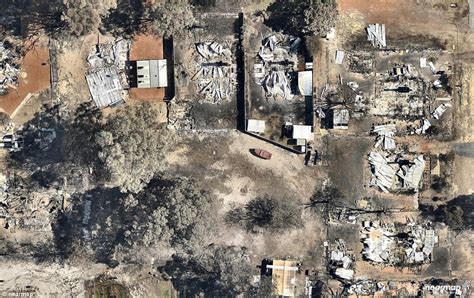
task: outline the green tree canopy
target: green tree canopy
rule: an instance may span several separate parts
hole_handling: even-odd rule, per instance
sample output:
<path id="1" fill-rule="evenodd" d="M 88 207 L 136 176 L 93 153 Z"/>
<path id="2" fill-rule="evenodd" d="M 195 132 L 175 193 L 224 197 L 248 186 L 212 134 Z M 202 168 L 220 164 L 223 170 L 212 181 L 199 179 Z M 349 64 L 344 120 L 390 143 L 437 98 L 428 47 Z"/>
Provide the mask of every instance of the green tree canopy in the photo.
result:
<path id="1" fill-rule="evenodd" d="M 297 0 L 293 1 L 279 0 L 269 6 L 268 11 L 271 14 L 266 24 L 278 31 L 281 30 L 286 33 L 298 36 L 299 35 L 307 35 L 324 36 L 329 32 L 331 28 L 335 27 L 338 14 L 336 1 L 332 0 Z"/>
<path id="2" fill-rule="evenodd" d="M 165 3 L 161 3 L 153 7 L 150 12 L 150 16 L 153 20 L 154 28 L 154 32 L 158 35 L 162 36 L 167 37 L 180 33 L 191 28 L 196 22 L 196 21 L 193 15 L 193 6 L 185 2 L 186 3 L 181 2 L 173 3 L 165 1 Z"/>
<path id="3" fill-rule="evenodd" d="M 191 255 L 178 254 L 173 256 L 172 260 L 167 263 L 161 270 L 166 275 L 171 278 L 175 287 L 187 297 L 192 297 L 203 293 L 207 296 L 212 297 L 234 297 L 241 293 L 248 291 L 250 287 L 252 272 L 251 260 L 245 248 L 229 246 L 220 246 L 210 245 L 199 252 Z"/>
<path id="4" fill-rule="evenodd" d="M 123 191 L 138 192 L 164 167 L 164 153 L 166 146 L 168 135 L 167 131 L 163 126 L 158 123 L 156 110 L 151 104 L 146 103 L 133 106 L 129 106 L 117 112 L 117 114 L 109 118 L 101 131 L 96 134 L 95 140 L 99 147 L 98 157 L 103 163 L 113 185 L 120 187 Z"/>

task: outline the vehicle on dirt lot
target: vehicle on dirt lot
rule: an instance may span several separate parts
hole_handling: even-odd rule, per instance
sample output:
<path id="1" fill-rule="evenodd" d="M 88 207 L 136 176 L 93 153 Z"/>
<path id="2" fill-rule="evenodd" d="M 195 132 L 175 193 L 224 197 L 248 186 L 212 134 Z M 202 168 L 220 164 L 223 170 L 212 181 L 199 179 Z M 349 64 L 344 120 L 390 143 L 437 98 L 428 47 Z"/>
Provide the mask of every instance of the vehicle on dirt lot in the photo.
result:
<path id="1" fill-rule="evenodd" d="M 272 156 L 272 152 L 271 154 L 270 152 L 263 149 L 255 149 L 254 151 L 256 156 L 257 156 L 263 159 L 270 160 Z"/>

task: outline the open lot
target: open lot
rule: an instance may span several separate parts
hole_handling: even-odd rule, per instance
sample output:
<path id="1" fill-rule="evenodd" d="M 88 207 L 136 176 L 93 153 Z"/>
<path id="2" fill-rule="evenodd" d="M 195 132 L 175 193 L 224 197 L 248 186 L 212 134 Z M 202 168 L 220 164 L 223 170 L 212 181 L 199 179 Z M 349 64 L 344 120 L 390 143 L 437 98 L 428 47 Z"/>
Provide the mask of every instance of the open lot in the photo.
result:
<path id="1" fill-rule="evenodd" d="M 235 132 L 229 133 L 218 133 L 212 136 L 201 133 L 184 136 L 186 143 L 179 146 L 177 150 L 167 158 L 170 165 L 169 173 L 191 177 L 200 177 L 198 182 L 203 189 L 213 190 L 223 202 L 224 206 L 222 213 L 236 206 L 241 205 L 253 198 L 265 195 L 283 200 L 291 199 L 302 204 L 307 203 L 318 180 L 324 178 L 324 174 L 318 167 L 304 167 L 303 162 L 303 157 L 273 146 L 246 134 Z M 303 262 L 304 268 L 309 268 L 313 267 L 321 271 L 324 267 L 324 248 L 322 244 L 325 238 L 325 225 L 321 217 L 307 213 L 304 217 L 304 227 L 281 233 L 266 233 L 252 234 L 237 228 L 228 226 L 224 223 L 220 224 L 219 233 L 215 237 L 218 243 L 248 247 L 252 254 L 253 263 L 257 264 L 266 257 L 273 258 L 293 257 Z M 249 149 L 258 148 L 269 150 L 273 155 L 271 160 L 259 159 L 251 154 Z"/>
<path id="2" fill-rule="evenodd" d="M 16 89 L 9 88 L 9 93 L 6 95 L 0 96 L 0 108 L 4 110 L 7 114 L 12 115 L 22 103 L 29 94 L 34 94 L 49 88 L 50 84 L 50 74 L 49 53 L 47 41 L 43 39 L 32 45 L 25 43 L 24 47 L 29 48 L 21 62 L 21 72 L 19 76 L 18 88 Z"/>
<path id="3" fill-rule="evenodd" d="M 242 66 L 237 64 L 237 59 L 236 55 L 240 20 L 236 14 L 224 15 L 217 15 L 202 13 L 199 20 L 200 28 L 195 30 L 193 35 L 184 37 L 175 45 L 174 52 L 176 94 L 175 98 L 171 103 L 169 111 L 170 124 L 178 129 L 218 130 L 223 129 L 233 129 L 237 128 L 238 110 L 238 92 L 239 85 L 237 81 L 237 68 Z M 214 42 L 224 49 L 222 53 L 205 57 L 197 51 L 197 45 L 208 45 Z M 216 75 L 223 72 L 229 75 Z"/>

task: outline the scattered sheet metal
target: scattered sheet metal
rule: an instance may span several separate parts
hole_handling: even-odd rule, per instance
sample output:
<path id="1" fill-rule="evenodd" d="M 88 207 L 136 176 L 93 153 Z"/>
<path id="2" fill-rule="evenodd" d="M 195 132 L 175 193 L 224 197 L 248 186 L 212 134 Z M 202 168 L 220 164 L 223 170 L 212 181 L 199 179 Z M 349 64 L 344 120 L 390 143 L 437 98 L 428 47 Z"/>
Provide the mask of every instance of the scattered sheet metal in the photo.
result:
<path id="1" fill-rule="evenodd" d="M 415 131 L 416 134 L 425 134 L 427 130 L 431 127 L 431 122 L 427 119 L 423 119 L 421 123 L 420 127 L 416 128 Z"/>
<path id="2" fill-rule="evenodd" d="M 91 70 L 95 70 L 115 65 L 119 70 L 125 69 L 126 63 L 128 59 L 129 52 L 131 43 L 129 40 L 121 39 L 115 42 L 101 43 L 97 44 L 93 52 L 91 52 L 87 58 L 88 63 Z"/>
<path id="3" fill-rule="evenodd" d="M 381 152 L 374 151 L 369 154 L 368 160 L 372 170 L 372 178 L 370 184 L 379 187 L 383 192 L 388 193 L 392 191 L 403 190 L 401 189 L 418 191 L 426 163 L 422 154 L 413 159 L 412 165 L 405 164 L 400 166 L 400 159 L 396 156 L 384 156 Z"/>
<path id="4" fill-rule="evenodd" d="M 259 81 L 266 93 L 268 97 L 276 99 L 293 99 L 293 95 L 290 86 L 290 73 L 295 72 L 298 64 L 298 52 L 301 46 L 302 41 L 301 38 L 285 35 L 281 33 L 274 33 L 262 39 L 262 45 L 258 53 L 258 57 L 262 60 L 264 66 L 265 76 Z M 305 93 L 313 93 L 306 89 L 308 89 L 310 81 L 305 79 L 304 89 Z M 257 78 L 261 76 L 254 74 L 253 76 Z"/>
<path id="5" fill-rule="evenodd" d="M 451 107 L 451 104 L 447 103 L 443 103 L 435 109 L 435 110 L 432 114 L 433 118 L 438 120 L 443 114 L 447 111 L 448 107 Z"/>
<path id="6" fill-rule="evenodd" d="M 267 96 L 272 97 L 275 99 L 285 99 L 285 100 L 294 98 L 291 92 L 290 81 L 286 75 L 284 71 L 281 70 L 277 71 L 272 71 L 262 79 L 261 83 L 265 90 L 267 94 Z"/>
<path id="7" fill-rule="evenodd" d="M 301 38 L 297 37 L 288 36 L 280 33 L 275 33 L 263 39 L 262 46 L 259 51 L 259 55 L 262 60 L 266 63 L 270 63 L 294 60 L 293 54 L 296 54 L 299 50 L 302 42 Z"/>
<path id="8" fill-rule="evenodd" d="M 371 185 L 378 186 L 383 192 L 388 193 L 395 188 L 395 179 L 398 169 L 398 165 L 389 164 L 388 160 L 379 152 L 371 152 L 369 155 L 369 163 L 372 169 L 372 176 Z"/>
<path id="9" fill-rule="evenodd" d="M 405 165 L 401 166 L 397 174 L 401 178 L 403 179 L 403 187 L 407 189 L 413 189 L 417 190 L 421 181 L 426 163 L 424 159 L 423 155 L 418 155 L 414 160 L 414 164 L 411 166 Z"/>
<path id="10" fill-rule="evenodd" d="M 211 59 L 224 55 L 231 55 L 231 53 L 230 49 L 225 47 L 221 44 L 216 42 L 203 42 L 205 43 L 200 43 L 196 45 L 196 48 L 198 52 L 203 58 L 207 59 Z"/>
<path id="11" fill-rule="evenodd" d="M 19 64 L 15 63 L 19 58 L 14 52 L 10 50 L 5 46 L 4 42 L 0 42 L 0 94 L 4 94 L 8 93 L 7 88 L 16 88 L 18 84 L 18 77 L 20 70 Z"/>
<path id="12" fill-rule="evenodd" d="M 235 90 L 236 80 L 236 66 L 230 62 L 232 62 L 232 54 L 229 48 L 226 46 L 216 42 L 205 42 L 196 44 L 196 49 L 201 58 L 199 66 L 192 79 L 196 82 L 200 93 L 205 95 L 206 100 L 213 103 L 217 103 L 223 100 L 228 100 Z"/>
<path id="13" fill-rule="evenodd" d="M 97 106 L 97 107 L 102 108 L 116 105 L 124 101 L 124 98 L 122 93 L 123 89 L 122 85 L 120 80 L 119 73 L 116 67 L 107 67 L 91 73 L 86 76 L 87 81 L 92 98 Z"/>
<path id="14" fill-rule="evenodd" d="M 89 66 L 89 70 L 86 78 L 92 98 L 98 108 L 102 108 L 119 104 L 125 100 L 126 94 L 125 89 L 129 87 L 125 71 L 128 59 L 131 42 L 129 40 L 121 39 L 114 42 L 102 43 L 96 44 L 94 51 L 90 53 L 87 59 Z"/>
<path id="15" fill-rule="evenodd" d="M 361 240 L 364 244 L 364 248 L 362 252 L 364 258 L 374 262 L 392 265 L 404 265 L 430 263 L 434 246 L 438 242 L 438 238 L 435 232 L 430 226 L 430 224 L 410 223 L 401 225 L 390 223 L 384 223 L 379 225 L 377 222 L 370 222 L 368 225 L 364 223 L 361 232 Z"/>
<path id="16" fill-rule="evenodd" d="M 374 127 L 373 132 L 377 134 L 378 136 L 377 141 L 375 145 L 375 148 L 379 148 L 382 144 L 382 142 L 384 146 L 384 150 L 388 151 L 392 151 L 396 149 L 396 145 L 395 143 L 394 136 L 396 131 L 396 127 L 395 124 L 388 124 L 386 125 L 379 125 Z"/>
<path id="17" fill-rule="evenodd" d="M 386 47 L 386 42 L 385 25 L 383 24 L 370 24 L 368 28 L 366 29 L 367 31 L 367 35 L 368 41 L 371 41 L 373 46 L 375 47 L 382 48 Z"/>

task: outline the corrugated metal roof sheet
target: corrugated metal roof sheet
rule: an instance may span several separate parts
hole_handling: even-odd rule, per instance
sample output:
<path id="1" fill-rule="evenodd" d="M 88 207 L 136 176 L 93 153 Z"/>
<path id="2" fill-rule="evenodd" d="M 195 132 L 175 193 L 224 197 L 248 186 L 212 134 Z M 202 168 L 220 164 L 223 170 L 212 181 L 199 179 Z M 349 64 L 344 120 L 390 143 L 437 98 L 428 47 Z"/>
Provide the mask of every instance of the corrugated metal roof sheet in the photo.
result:
<path id="1" fill-rule="evenodd" d="M 164 58 L 159 60 L 143 60 L 137 61 L 137 88 L 146 88 L 167 87 L 167 62 Z"/>
<path id="2" fill-rule="evenodd" d="M 91 95 L 94 101 L 99 108 L 102 108 L 116 104 L 123 101 L 122 92 L 123 89 L 121 85 L 118 71 L 116 67 L 107 67 L 86 76 L 87 81 Z"/>
<path id="3" fill-rule="evenodd" d="M 313 92 L 312 87 L 313 89 L 312 76 L 312 71 L 310 70 L 308 71 L 304 71 L 298 72 L 298 86 L 300 94 L 306 96 L 312 96 Z"/>

